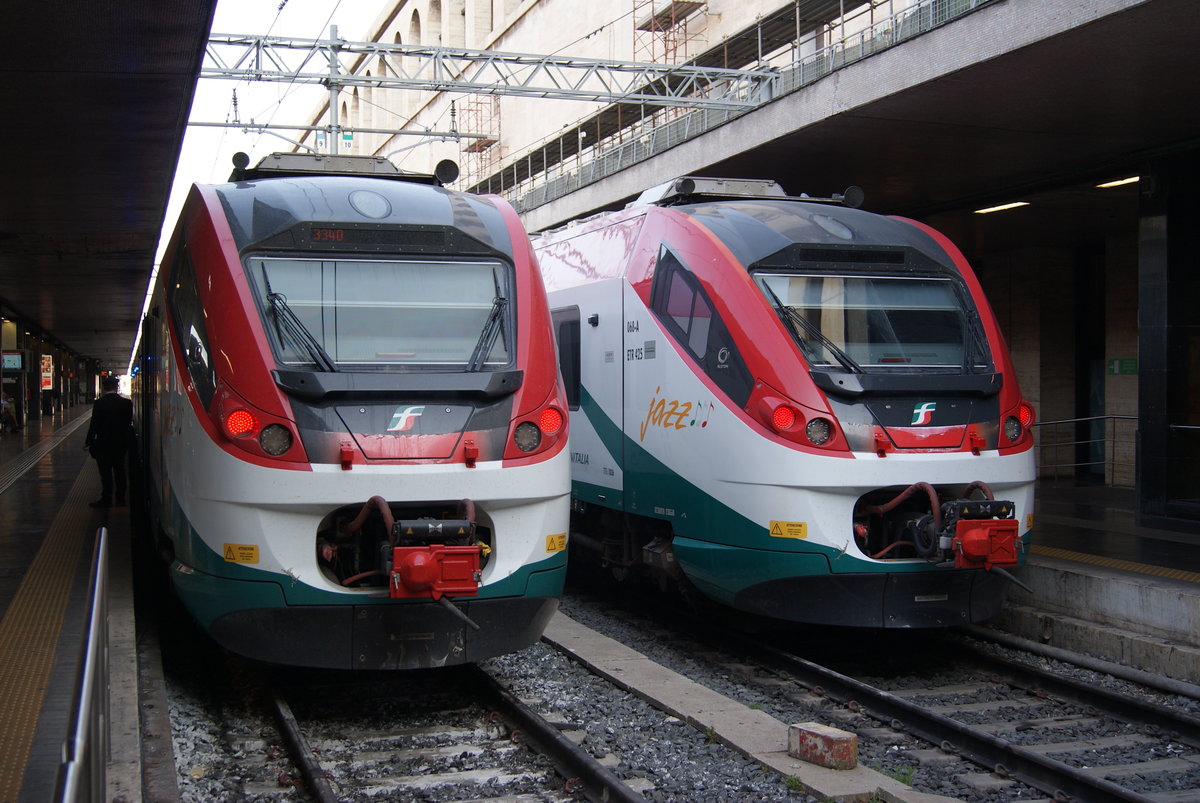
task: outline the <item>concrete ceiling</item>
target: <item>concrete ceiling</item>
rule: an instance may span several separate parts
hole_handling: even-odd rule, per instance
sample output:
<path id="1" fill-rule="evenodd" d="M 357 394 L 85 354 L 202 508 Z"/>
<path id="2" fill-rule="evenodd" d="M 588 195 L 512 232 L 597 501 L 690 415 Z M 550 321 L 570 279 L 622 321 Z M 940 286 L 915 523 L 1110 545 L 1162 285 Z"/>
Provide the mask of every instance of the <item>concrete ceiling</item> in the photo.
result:
<path id="1" fill-rule="evenodd" d="M 27 320 L 34 335 L 45 334 L 60 346 L 98 361 L 101 369 L 123 370 L 128 364 L 205 44 L 217 0 L 125 0 L 119 3 L 81 3 L 65 0 L 17 1 L 5 5 L 6 45 L 0 52 L 0 104 L 9 110 L 0 133 L 0 153 L 5 154 L 0 183 L 0 314 Z"/>
<path id="2" fill-rule="evenodd" d="M 1020 237 L 1033 244 L 1063 244 L 1115 221 L 1136 224 L 1136 187 L 1115 191 L 1092 191 L 1096 182 L 1137 173 L 1156 155 L 1200 147 L 1200 83 L 1192 79 L 1200 22 L 1193 0 L 1150 0 L 1065 33 L 933 80 L 794 132 L 767 145 L 711 165 L 707 174 L 774 177 L 790 192 L 823 195 L 856 183 L 866 190 L 866 209 L 929 219 L 967 247 L 989 229 L 994 237 Z M 985 216 L 971 215 L 972 209 L 1015 200 L 1029 200 L 1037 194 L 1037 209 Z M 1024 3 L 1033 13 L 1038 3 Z"/>

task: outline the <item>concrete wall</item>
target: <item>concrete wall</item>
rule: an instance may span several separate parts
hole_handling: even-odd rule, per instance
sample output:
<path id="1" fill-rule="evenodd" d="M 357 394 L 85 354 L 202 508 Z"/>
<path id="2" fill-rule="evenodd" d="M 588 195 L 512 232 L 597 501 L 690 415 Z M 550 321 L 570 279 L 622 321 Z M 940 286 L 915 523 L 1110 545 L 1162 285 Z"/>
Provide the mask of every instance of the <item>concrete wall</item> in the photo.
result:
<path id="1" fill-rule="evenodd" d="M 1039 451 L 1040 477 L 1074 477 L 1076 431 L 1074 425 L 1047 426 L 1047 422 L 1077 418 L 1077 396 L 1076 340 L 1081 322 L 1077 320 L 1075 249 L 1041 247 L 987 253 L 974 265 L 1010 348 L 1023 394 L 1036 407 L 1039 424 L 1036 434 Z M 1137 245 L 1135 237 L 1113 235 L 1104 240 L 1104 360 L 1137 357 Z M 1104 428 L 1106 468 L 1104 474 L 1107 484 L 1133 488 L 1136 421 L 1107 421 Z M 1138 406 L 1137 375 L 1104 373 L 1104 416 L 1137 416 Z"/>

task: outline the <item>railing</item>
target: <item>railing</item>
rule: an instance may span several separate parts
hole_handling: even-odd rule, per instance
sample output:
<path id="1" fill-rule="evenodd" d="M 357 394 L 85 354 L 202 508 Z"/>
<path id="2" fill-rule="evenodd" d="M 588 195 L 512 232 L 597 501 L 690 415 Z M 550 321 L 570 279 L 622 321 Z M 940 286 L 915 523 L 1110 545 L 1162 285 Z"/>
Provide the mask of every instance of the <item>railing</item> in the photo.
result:
<path id="1" fill-rule="evenodd" d="M 680 114 L 678 110 L 663 111 L 633 127 L 625 129 L 573 156 L 574 169 L 555 161 L 549 144 L 554 135 L 528 148 L 508 164 L 528 158 L 540 151 L 539 162 L 546 165 L 544 170 L 520 181 L 514 186 L 503 187 L 503 170 L 474 186 L 472 190 L 504 194 L 519 212 L 526 212 L 655 156 L 684 141 L 698 136 L 748 112 L 744 110 L 703 109 Z M 923 0 L 918 4 L 780 68 L 775 87 L 764 99 L 764 103 L 809 85 L 837 70 L 901 43 L 978 9 L 994 0 Z"/>
<path id="2" fill-rule="evenodd" d="M 108 535 L 105 527 L 98 531 L 93 556 L 87 630 L 72 709 L 72 732 L 63 743 L 63 756 L 59 771 L 57 802 L 62 803 L 99 803 L 107 799 L 106 770 L 109 749 L 108 730 L 110 718 L 108 704 L 108 617 L 107 594 L 108 560 Z"/>
<path id="3" fill-rule="evenodd" d="M 1038 479 L 1074 478 L 1082 470 L 1097 475 L 1103 474 L 1105 485 L 1130 487 L 1134 485 L 1136 460 L 1137 416 L 1106 415 L 1034 423 Z"/>

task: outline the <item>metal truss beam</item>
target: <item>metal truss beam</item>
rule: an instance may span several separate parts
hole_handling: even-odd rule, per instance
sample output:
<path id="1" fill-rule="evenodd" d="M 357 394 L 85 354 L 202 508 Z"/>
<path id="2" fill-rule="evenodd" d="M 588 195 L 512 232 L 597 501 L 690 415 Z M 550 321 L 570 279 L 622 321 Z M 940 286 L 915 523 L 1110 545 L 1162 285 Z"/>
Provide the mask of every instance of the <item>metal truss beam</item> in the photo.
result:
<path id="1" fill-rule="evenodd" d="M 485 94 L 696 108 L 749 109 L 769 99 L 778 74 L 773 70 L 744 70 L 682 65 L 669 65 L 452 48 L 347 41 L 338 38 L 335 25 L 328 40 L 229 34 L 210 34 L 200 78 L 322 84 L 334 92 L 345 86 Z"/>

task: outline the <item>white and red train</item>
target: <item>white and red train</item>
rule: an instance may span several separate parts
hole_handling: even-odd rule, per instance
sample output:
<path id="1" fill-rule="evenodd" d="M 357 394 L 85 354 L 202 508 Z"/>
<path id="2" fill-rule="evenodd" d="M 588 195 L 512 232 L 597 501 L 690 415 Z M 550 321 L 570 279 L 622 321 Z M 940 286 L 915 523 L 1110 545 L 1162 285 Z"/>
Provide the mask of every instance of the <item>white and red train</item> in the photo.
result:
<path id="1" fill-rule="evenodd" d="M 557 605 L 565 574 L 570 485 L 566 411 L 545 293 L 525 231 L 511 207 L 501 199 L 448 191 L 437 177 L 399 173 L 385 159 L 276 154 L 250 169 L 243 158 L 229 184 L 193 187 L 171 239 L 143 326 L 134 386 L 150 523 L 170 561 L 171 585 L 190 613 L 219 644 L 254 659 L 303 666 L 370 669 L 432 667 L 471 662 L 536 642 Z"/>
<path id="2" fill-rule="evenodd" d="M 980 621 L 998 612 L 1012 576 L 1006 569 L 1024 563 L 1033 517 L 1033 409 L 1023 398 L 999 326 L 968 263 L 947 237 L 915 221 L 863 212 L 854 204 L 788 196 L 772 181 L 682 178 L 648 191 L 635 204 L 545 234 L 534 241 L 550 298 L 570 407 L 573 490 L 572 545 L 620 574 L 653 574 L 737 609 L 793 622 L 870 627 L 935 627 Z"/>

